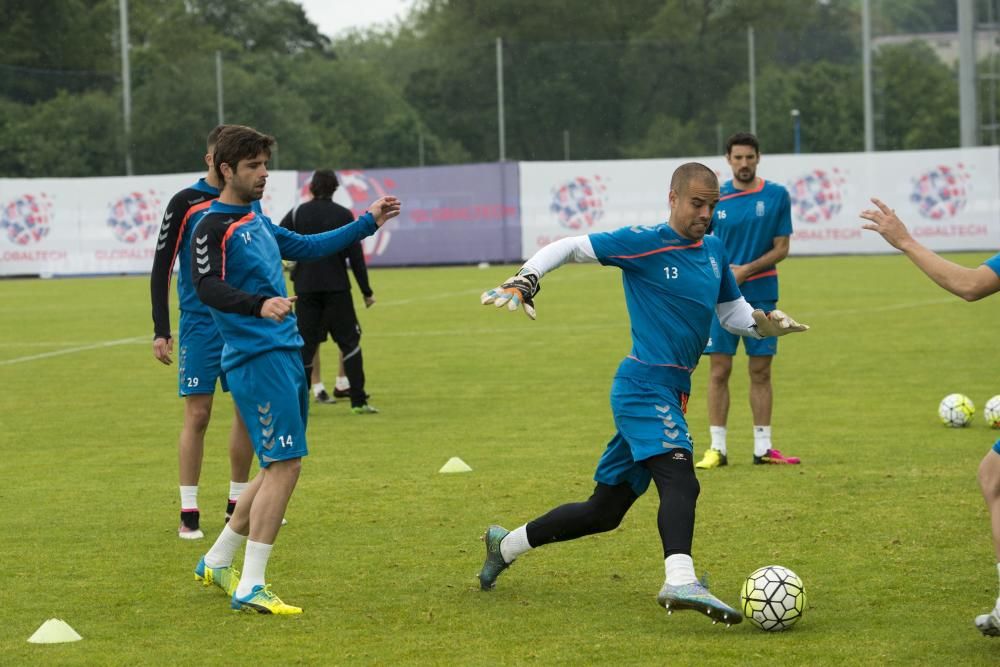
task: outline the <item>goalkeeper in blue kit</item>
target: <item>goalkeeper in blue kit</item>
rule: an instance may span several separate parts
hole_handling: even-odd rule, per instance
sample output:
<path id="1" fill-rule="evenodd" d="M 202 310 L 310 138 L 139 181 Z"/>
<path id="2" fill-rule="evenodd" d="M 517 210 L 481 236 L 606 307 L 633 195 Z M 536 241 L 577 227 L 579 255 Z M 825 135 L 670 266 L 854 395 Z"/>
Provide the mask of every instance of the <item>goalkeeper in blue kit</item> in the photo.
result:
<path id="1" fill-rule="evenodd" d="M 260 471 L 240 496 L 229 523 L 195 568 L 195 577 L 206 585 L 216 585 L 230 596 L 232 609 L 271 614 L 298 614 L 302 609 L 284 603 L 265 582 L 265 570 L 289 500 L 295 488 L 307 449 L 305 435 L 309 391 L 300 351 L 303 345 L 292 309 L 294 299 L 287 296 L 281 259 L 307 260 L 333 254 L 370 235 L 401 210 L 395 197 L 380 198 L 358 220 L 332 231 L 303 237 L 274 224 L 251 206 L 262 197 L 268 174 L 266 165 L 275 139 L 247 127 L 229 126 L 218 136 L 214 164 L 224 188 L 194 229 L 191 269 L 198 296 L 207 306 L 224 342 L 221 365 L 259 461 Z M 243 577 L 233 567 L 235 552 L 246 541 Z"/>
<path id="2" fill-rule="evenodd" d="M 741 622 L 743 615 L 714 596 L 696 577 L 692 554 L 696 502 L 700 491 L 693 464 L 692 444 L 685 417 L 691 375 L 704 349 L 715 314 L 729 332 L 757 339 L 807 330 L 782 312 L 755 310 L 742 298 L 721 240 L 705 234 L 720 195 L 718 179 L 712 170 L 699 163 L 686 163 L 673 172 L 669 192 L 670 217 L 666 225 L 625 227 L 616 231 L 566 238 L 544 247 L 526 262 L 516 276 L 483 294 L 481 303 L 523 310 L 534 320 L 534 301 L 543 275 L 567 262 L 596 262 L 621 269 L 632 334 L 632 349 L 619 366 L 612 383 L 611 404 L 616 430 L 596 466 L 594 491 L 587 501 L 562 505 L 511 531 L 494 524 L 485 531 L 486 559 L 479 576 L 482 590 L 492 590 L 499 575 L 519 556 L 534 548 L 615 529 L 635 501 L 654 483 L 660 500 L 657 521 L 664 559 L 665 581 L 656 600 L 669 611 L 693 609 L 728 625 Z"/>

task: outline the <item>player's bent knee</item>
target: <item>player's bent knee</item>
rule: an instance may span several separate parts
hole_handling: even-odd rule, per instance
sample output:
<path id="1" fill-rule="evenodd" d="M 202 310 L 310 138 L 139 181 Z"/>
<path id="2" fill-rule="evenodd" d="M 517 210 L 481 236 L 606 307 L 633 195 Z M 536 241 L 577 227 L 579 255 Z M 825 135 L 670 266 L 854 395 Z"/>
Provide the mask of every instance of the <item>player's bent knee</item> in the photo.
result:
<path id="1" fill-rule="evenodd" d="M 613 486 L 598 484 L 594 492 L 587 502 L 592 508 L 592 527 L 595 532 L 605 532 L 610 531 L 618 527 L 637 497 L 634 492 L 628 484 Z"/>
<path id="2" fill-rule="evenodd" d="M 205 395 L 192 395 L 186 397 L 184 419 L 187 426 L 197 431 L 204 432 L 207 428 L 210 421 L 212 409 L 213 396 L 209 394 Z"/>
<path id="3" fill-rule="evenodd" d="M 1000 499 L 1000 455 L 991 450 L 987 454 L 982 460 L 979 466 L 977 476 L 980 488 L 987 502 Z"/>
<path id="4" fill-rule="evenodd" d="M 690 452 L 679 448 L 646 460 L 644 463 L 651 473 L 661 496 L 665 493 L 676 494 L 695 500 L 700 496 L 700 483 L 696 477 Z"/>

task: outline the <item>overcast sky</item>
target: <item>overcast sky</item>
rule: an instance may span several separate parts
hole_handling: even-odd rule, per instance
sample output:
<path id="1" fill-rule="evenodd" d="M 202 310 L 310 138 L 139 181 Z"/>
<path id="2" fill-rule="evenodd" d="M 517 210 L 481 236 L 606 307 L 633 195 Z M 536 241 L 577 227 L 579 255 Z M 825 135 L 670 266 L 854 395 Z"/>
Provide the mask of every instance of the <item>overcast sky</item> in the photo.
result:
<path id="1" fill-rule="evenodd" d="M 412 6 L 415 0 L 296 0 L 304 9 L 309 19 L 319 26 L 320 32 L 331 37 L 353 28 L 364 28 L 379 24 L 391 23 L 403 16 Z"/>

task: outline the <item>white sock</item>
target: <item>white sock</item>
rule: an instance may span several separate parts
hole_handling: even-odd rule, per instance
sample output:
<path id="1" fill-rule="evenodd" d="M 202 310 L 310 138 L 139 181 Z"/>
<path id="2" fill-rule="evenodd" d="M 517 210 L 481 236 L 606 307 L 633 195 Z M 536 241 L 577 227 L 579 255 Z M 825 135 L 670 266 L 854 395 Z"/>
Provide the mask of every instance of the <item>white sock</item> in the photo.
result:
<path id="1" fill-rule="evenodd" d="M 226 524 L 216 541 L 211 548 L 205 555 L 205 562 L 207 567 L 229 567 L 232 563 L 236 552 L 243 543 L 246 537 L 237 533 Z"/>
<path id="2" fill-rule="evenodd" d="M 325 387 L 324 383 L 320 382 L 312 385 L 312 389 L 314 396 L 318 396 L 321 392 L 325 391 Z"/>
<path id="3" fill-rule="evenodd" d="M 350 389 L 350 384 L 346 376 L 337 376 L 335 384 L 335 388 L 339 390 L 344 391 Z"/>
<path id="4" fill-rule="evenodd" d="M 726 442 L 727 428 L 724 426 L 710 426 L 711 442 L 711 448 L 717 450 L 723 455 L 727 454 L 727 446 Z"/>
<path id="5" fill-rule="evenodd" d="M 996 609 L 1000 611 L 1000 596 L 998 596 L 996 603 Z M 1000 562 L 997 563 L 998 575 L 1000 575 Z"/>
<path id="6" fill-rule="evenodd" d="M 193 486 L 179 486 L 180 491 L 181 511 L 198 511 L 198 505 L 197 499 L 198 491 L 198 485 Z"/>
<path id="7" fill-rule="evenodd" d="M 250 594 L 255 586 L 265 586 L 265 573 L 267 564 L 273 545 L 248 540 L 246 544 L 245 556 L 240 583 L 236 591 L 237 597 L 244 597 Z"/>
<path id="8" fill-rule="evenodd" d="M 229 502 L 237 502 L 242 493 L 246 488 L 250 482 L 240 482 L 230 481 L 229 488 Z"/>
<path id="9" fill-rule="evenodd" d="M 675 554 L 665 558 L 665 563 L 666 583 L 675 586 L 685 585 L 697 582 L 692 557 L 687 554 Z"/>
<path id="10" fill-rule="evenodd" d="M 772 448 L 771 435 L 771 426 L 759 426 L 755 425 L 753 428 L 754 440 L 754 455 L 760 457 L 765 455 L 768 450 Z"/>
<path id="11" fill-rule="evenodd" d="M 526 525 L 522 525 L 512 531 L 502 539 L 500 546 L 500 553 L 506 563 L 512 563 L 517 557 L 533 548 L 529 543 L 526 532 Z"/>

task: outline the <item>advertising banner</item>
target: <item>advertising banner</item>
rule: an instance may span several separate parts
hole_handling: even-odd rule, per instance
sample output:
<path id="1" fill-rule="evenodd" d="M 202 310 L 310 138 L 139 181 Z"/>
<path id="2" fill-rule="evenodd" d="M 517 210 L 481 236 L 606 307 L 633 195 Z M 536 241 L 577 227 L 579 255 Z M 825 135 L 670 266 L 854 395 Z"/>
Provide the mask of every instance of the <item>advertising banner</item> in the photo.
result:
<path id="1" fill-rule="evenodd" d="M 871 206 L 869 199 L 875 195 L 894 208 L 918 240 L 934 250 L 1000 250 L 1000 147 L 943 150 L 762 156 L 757 175 L 786 187 L 791 197 L 793 230 L 791 254 L 885 253 L 889 249 L 879 235 L 863 230 L 857 213 Z M 667 199 L 670 175 L 678 165 L 691 160 L 705 163 L 725 181 L 733 175 L 722 155 L 690 159 L 521 163 L 522 253 L 526 258 L 546 244 L 561 237 L 611 229 L 634 224 L 654 224 L 670 217 Z"/>
<path id="2" fill-rule="evenodd" d="M 370 203 L 387 193 L 399 197 L 403 203 L 401 215 L 363 242 L 366 259 L 372 266 L 386 266 L 518 261 L 521 253 L 518 198 L 517 163 L 412 168 L 337 171 L 340 187 L 334 195 L 334 201 L 351 209 L 355 216 L 362 214 Z M 298 201 L 307 201 L 310 197 L 308 186 L 311 172 L 298 172 Z"/>
<path id="3" fill-rule="evenodd" d="M 193 184 L 203 173 L 147 176 L 65 179 L 0 179 L 0 275 L 40 275 L 44 276 L 90 274 L 142 273 L 150 271 L 163 212 L 174 193 Z M 262 206 L 265 214 L 288 210 L 295 200 L 295 172 L 271 172 Z"/>

